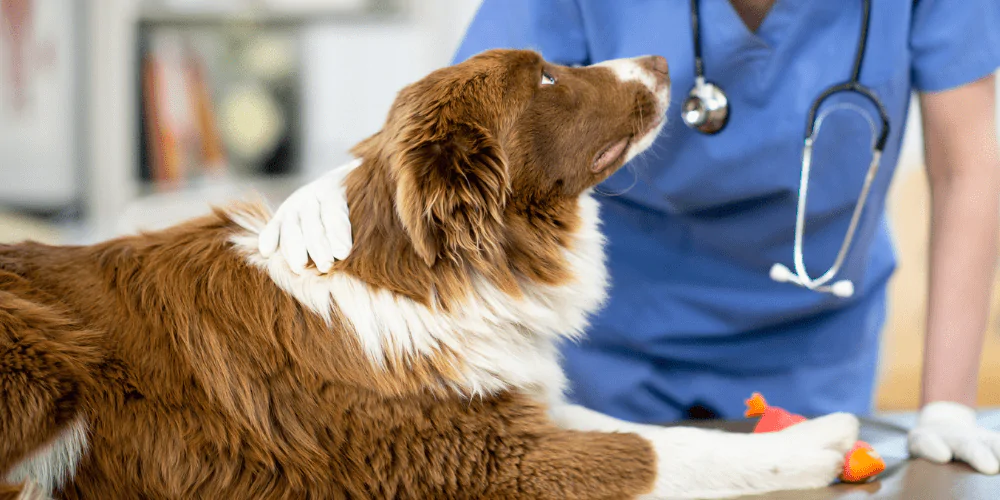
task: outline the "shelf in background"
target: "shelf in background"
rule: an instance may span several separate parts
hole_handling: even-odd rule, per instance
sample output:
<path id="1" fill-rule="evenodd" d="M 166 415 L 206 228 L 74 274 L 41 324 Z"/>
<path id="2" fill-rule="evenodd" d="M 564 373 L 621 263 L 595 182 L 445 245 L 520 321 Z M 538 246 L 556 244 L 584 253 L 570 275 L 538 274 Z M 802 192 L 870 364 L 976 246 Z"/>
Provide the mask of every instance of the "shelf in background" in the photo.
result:
<path id="1" fill-rule="evenodd" d="M 213 206 L 221 207 L 233 202 L 263 200 L 274 208 L 305 182 L 304 178 L 298 174 L 278 177 L 257 177 L 206 179 L 200 179 L 175 188 L 155 188 L 149 184 L 142 185 L 135 197 L 129 200 L 119 216 L 114 230 L 118 235 L 133 233 L 137 231 L 161 229 L 182 221 L 207 214 Z"/>
<path id="2" fill-rule="evenodd" d="M 139 10 L 138 24 L 149 27 L 160 26 L 229 25 L 236 26 L 247 25 L 290 26 L 321 23 L 326 24 L 355 24 L 384 22 L 402 19 L 405 10 L 402 0 L 363 0 L 356 2 L 359 6 L 332 6 L 324 8 L 307 6 L 298 8 L 291 7 L 273 8 L 259 2 L 248 6 L 220 7 L 183 7 L 164 5 L 160 2 L 145 5 Z"/>
<path id="3" fill-rule="evenodd" d="M 250 190 L 255 190 L 268 197 L 272 195 L 284 197 L 291 193 L 284 192 L 305 183 L 305 179 L 298 173 L 293 174 L 269 176 L 261 175 L 227 175 L 216 177 L 207 176 L 192 179 L 175 187 L 167 187 L 157 186 L 149 182 L 141 183 L 137 196 L 141 198 L 172 197 L 195 193 L 204 193 L 215 194 L 229 192 L 242 192 Z"/>

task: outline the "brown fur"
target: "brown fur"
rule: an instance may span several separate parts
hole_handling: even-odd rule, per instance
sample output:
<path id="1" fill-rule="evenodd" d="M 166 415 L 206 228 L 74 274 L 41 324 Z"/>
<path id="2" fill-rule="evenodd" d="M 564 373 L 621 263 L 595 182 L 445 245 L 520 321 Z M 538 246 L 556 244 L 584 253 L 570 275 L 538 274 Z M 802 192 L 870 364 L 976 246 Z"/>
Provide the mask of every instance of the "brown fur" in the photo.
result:
<path id="1" fill-rule="evenodd" d="M 88 247 L 56 247 L 30 243 L 0 246 L 0 475 L 53 439 L 78 415 L 87 421 L 89 449 L 61 496 L 69 498 L 630 498 L 651 490 L 656 462 L 650 445 L 638 436 L 565 431 L 548 422 L 543 405 L 514 390 L 470 400 L 442 389 L 441 381 L 459 377 L 460 357 L 446 351 L 437 358 L 392 360 L 384 370 L 370 363 L 352 332 L 334 315 L 333 328 L 278 287 L 265 272 L 252 266 L 230 241 L 241 230 L 233 215 L 260 209 L 252 205 L 213 214 L 161 232 L 127 237 Z M 475 270 L 514 296 L 523 280 L 553 284 L 571 279 L 561 253 L 579 223 L 574 198 L 611 172 L 588 169 L 604 143 L 639 130 L 631 111 L 653 113 L 635 90 L 619 90 L 608 70 L 555 68 L 531 52 L 496 51 L 437 73 L 403 91 L 382 132 L 356 148 L 366 165 L 351 175 L 348 188 L 356 246 L 350 258 L 336 267 L 371 284 L 422 302 L 457 308 Z M 541 95 L 533 83 L 543 65 L 566 84 L 561 95 Z M 576 130 L 600 116 L 607 125 L 598 133 Z M 21 485 L 0 485 L 0 499 L 15 497 Z M 566 122 L 545 127 L 553 117 Z M 581 138 L 601 139 L 580 145 Z"/>
<path id="2" fill-rule="evenodd" d="M 466 294 L 470 267 L 491 279 L 501 289 L 517 295 L 516 276 L 531 282 L 558 285 L 572 279 L 561 254 L 579 224 L 576 206 L 580 193 L 612 174 L 616 167 L 595 173 L 588 168 L 604 146 L 620 138 L 641 133 L 658 116 L 654 100 L 638 83 L 621 85 L 605 68 L 566 68 L 548 64 L 533 52 L 494 50 L 459 65 L 441 69 L 402 91 L 389 115 L 384 130 L 355 147 L 354 153 L 367 162 L 347 179 L 355 246 L 350 257 L 335 268 L 423 303 L 430 303 L 433 289 L 445 310 Z M 559 85 L 539 93 L 536 83 L 542 68 L 558 78 Z"/>

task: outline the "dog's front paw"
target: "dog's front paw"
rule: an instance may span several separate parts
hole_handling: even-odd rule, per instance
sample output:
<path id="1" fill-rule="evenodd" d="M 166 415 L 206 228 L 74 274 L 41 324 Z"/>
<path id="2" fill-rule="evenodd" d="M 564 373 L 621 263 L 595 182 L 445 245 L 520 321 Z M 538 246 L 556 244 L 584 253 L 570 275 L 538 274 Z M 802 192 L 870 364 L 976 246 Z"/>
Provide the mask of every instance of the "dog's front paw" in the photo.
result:
<path id="1" fill-rule="evenodd" d="M 842 470 L 845 457 L 858 438 L 859 426 L 857 418 L 850 414 L 838 413 L 801 423 L 779 432 L 754 435 L 762 438 L 756 446 L 760 446 L 755 468 L 750 474 L 751 484 L 759 485 L 768 491 L 817 488 L 826 486 L 834 482 Z"/>
<path id="2" fill-rule="evenodd" d="M 724 498 L 786 490 L 798 490 L 824 487 L 835 481 L 843 465 L 845 455 L 857 440 L 859 428 L 857 417 L 846 414 L 834 414 L 804 422 L 779 432 L 759 434 L 737 434 L 688 429 L 664 429 L 662 433 L 650 437 L 659 456 L 657 485 L 648 499 Z"/>

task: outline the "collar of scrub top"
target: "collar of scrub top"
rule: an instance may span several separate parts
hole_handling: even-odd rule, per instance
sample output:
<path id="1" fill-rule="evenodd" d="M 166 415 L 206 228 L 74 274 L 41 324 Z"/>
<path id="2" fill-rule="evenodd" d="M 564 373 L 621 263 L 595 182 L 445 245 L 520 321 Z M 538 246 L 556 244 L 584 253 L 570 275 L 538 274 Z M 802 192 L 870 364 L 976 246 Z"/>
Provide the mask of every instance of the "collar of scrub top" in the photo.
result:
<path id="1" fill-rule="evenodd" d="M 813 103 L 807 116 L 795 227 L 793 254 L 795 272 L 780 263 L 775 263 L 770 270 L 770 276 L 774 281 L 792 283 L 813 291 L 829 293 L 841 298 L 850 298 L 855 291 L 853 282 L 845 278 L 828 285 L 840 271 L 851 245 L 873 181 L 878 171 L 880 162 L 890 131 L 889 117 L 884 105 L 873 90 L 860 83 L 859 78 L 867 42 L 870 21 L 870 0 L 863 0 L 861 27 L 850 80 L 832 86 L 823 91 Z M 872 158 L 861 190 L 840 248 L 832 265 L 827 271 L 817 278 L 810 277 L 804 264 L 803 247 L 803 236 L 805 229 L 805 214 L 814 142 L 827 113 L 816 116 L 822 104 L 832 96 L 840 93 L 855 93 L 865 98 L 878 110 L 880 125 L 878 135 L 868 114 L 855 105 L 846 105 L 862 114 L 872 127 Z"/>

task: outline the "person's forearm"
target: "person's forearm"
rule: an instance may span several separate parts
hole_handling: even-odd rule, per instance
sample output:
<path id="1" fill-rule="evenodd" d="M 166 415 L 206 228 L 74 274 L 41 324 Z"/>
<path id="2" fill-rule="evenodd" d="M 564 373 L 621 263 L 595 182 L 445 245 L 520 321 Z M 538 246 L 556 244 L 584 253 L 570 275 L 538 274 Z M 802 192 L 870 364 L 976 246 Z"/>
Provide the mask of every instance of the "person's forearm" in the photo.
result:
<path id="1" fill-rule="evenodd" d="M 973 168 L 969 169 L 949 169 L 949 174 L 931 178 L 932 212 L 929 265 L 930 269 L 927 333 L 925 344 L 922 403 L 945 400 L 973 406 L 975 404 L 979 363 L 989 310 L 992 287 L 997 258 L 998 224 L 1000 220 L 1000 178 L 996 168 Z M 976 161 L 997 162 L 988 155 Z M 929 158 L 928 161 L 949 161 L 945 158 Z"/>

